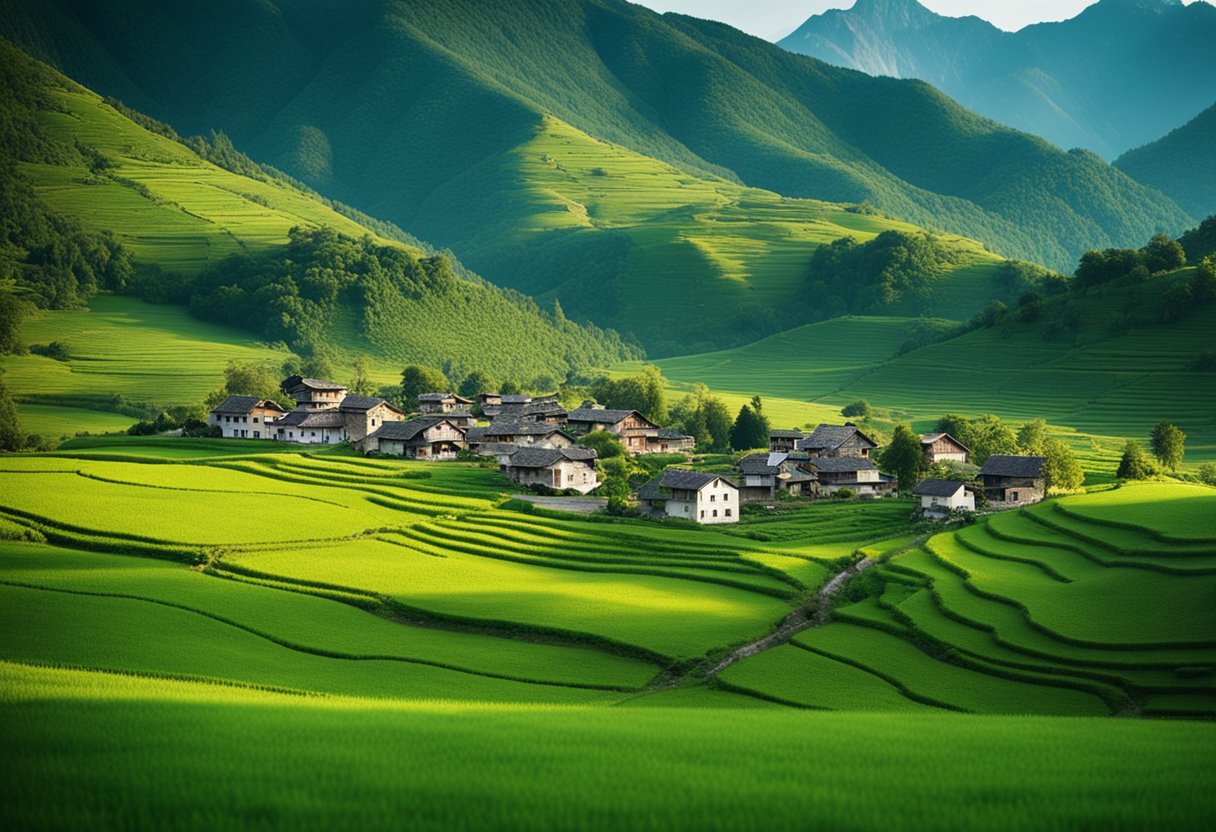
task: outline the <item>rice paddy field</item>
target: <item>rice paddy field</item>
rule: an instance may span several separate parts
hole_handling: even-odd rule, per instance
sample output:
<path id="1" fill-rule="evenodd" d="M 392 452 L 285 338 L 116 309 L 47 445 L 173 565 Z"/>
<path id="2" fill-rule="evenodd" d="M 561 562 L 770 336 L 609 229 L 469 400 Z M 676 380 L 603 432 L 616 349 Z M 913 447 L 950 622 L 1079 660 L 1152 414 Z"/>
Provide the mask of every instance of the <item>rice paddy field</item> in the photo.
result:
<path id="1" fill-rule="evenodd" d="M 0 769 L 7 783 L 0 810 L 18 828 L 370 828 L 393 816 L 410 828 L 891 829 L 1205 828 L 1216 813 L 1216 489 L 1161 482 L 1069 497 L 941 533 L 909 521 L 909 502 L 825 503 L 747 518 L 727 530 L 539 512 L 511 498 L 512 486 L 495 471 L 464 464 L 419 464 L 229 440 L 95 437 L 70 441 L 53 454 L 0 456 Z M 850 563 L 868 557 L 865 593 L 840 596 L 829 623 L 793 631 L 777 645 L 717 669 L 728 653 L 770 634 Z"/>

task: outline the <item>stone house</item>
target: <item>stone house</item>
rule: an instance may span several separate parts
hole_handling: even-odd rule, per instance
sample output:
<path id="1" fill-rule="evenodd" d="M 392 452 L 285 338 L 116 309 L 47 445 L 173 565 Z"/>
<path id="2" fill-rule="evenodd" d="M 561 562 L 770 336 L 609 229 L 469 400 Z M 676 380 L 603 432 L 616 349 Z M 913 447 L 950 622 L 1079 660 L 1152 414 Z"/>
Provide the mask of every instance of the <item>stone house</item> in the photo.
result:
<path id="1" fill-rule="evenodd" d="M 876 465 L 870 459 L 857 456 L 825 456 L 812 458 L 801 463 L 802 468 L 817 477 L 819 494 L 832 494 L 842 489 L 847 488 L 864 497 L 880 496 L 894 490 L 896 483 L 894 478 L 881 473 Z"/>
<path id="2" fill-rule="evenodd" d="M 377 452 L 417 460 L 438 461 L 455 459 L 461 450 L 466 448 L 465 431 L 457 424 L 442 416 L 418 417 L 407 421 L 385 423 L 369 436 L 365 442 L 365 452 Z"/>
<path id="3" fill-rule="evenodd" d="M 419 412 L 424 415 L 468 413 L 475 402 L 471 399 L 465 398 L 450 392 L 430 392 L 419 395 Z"/>
<path id="4" fill-rule="evenodd" d="M 575 444 L 575 438 L 561 427 L 549 423 L 499 416 L 483 429 L 474 428 L 474 437 L 479 441 L 516 444 L 521 445 L 537 445 L 547 443 L 554 447 L 569 447 Z"/>
<path id="5" fill-rule="evenodd" d="M 590 402 L 585 402 L 581 407 L 569 413 L 567 425 L 570 433 L 575 436 L 581 436 L 591 432 L 606 431 L 617 436 L 630 454 L 656 453 L 658 444 L 652 440 L 658 440 L 660 427 L 635 410 L 612 410 L 601 407 Z"/>
<path id="6" fill-rule="evenodd" d="M 962 463 L 968 463 L 970 459 L 970 450 L 956 439 L 947 433 L 934 433 L 921 436 L 921 443 L 927 465 L 931 465 L 941 462 L 950 461 Z"/>
<path id="7" fill-rule="evenodd" d="M 284 409 L 272 400 L 263 400 L 253 396 L 237 396 L 228 397 L 208 413 L 208 425 L 221 428 L 224 438 L 237 438 L 270 439 L 275 438 L 273 423 L 285 413 Z"/>
<path id="8" fill-rule="evenodd" d="M 798 449 L 798 443 L 806 438 L 806 434 L 800 430 L 774 430 L 770 432 L 770 451 L 775 453 L 780 452 L 790 453 Z"/>
<path id="9" fill-rule="evenodd" d="M 812 494 L 817 481 L 816 476 L 801 469 L 788 452 L 756 453 L 742 458 L 737 465 L 740 473 L 739 486 L 741 502 L 759 502 L 772 501 L 782 492 L 795 496 L 800 496 Z"/>
<path id="10" fill-rule="evenodd" d="M 347 387 L 341 384 L 294 375 L 281 382 L 280 389 L 288 396 L 296 402 L 296 409 L 311 410 L 323 410 L 337 407 L 347 395 Z"/>
<path id="11" fill-rule="evenodd" d="M 878 446 L 874 441 L 854 425 L 848 424 L 841 426 L 836 425 L 820 424 L 809 436 L 796 442 L 796 450 L 802 451 L 811 457 L 853 457 L 867 459 Z"/>
<path id="12" fill-rule="evenodd" d="M 926 479 L 917 485 L 912 494 L 919 499 L 922 513 L 930 517 L 944 517 L 955 511 L 975 512 L 975 496 L 964 481 L 956 480 Z"/>
<path id="13" fill-rule="evenodd" d="M 691 454 L 695 447 L 695 438 L 673 428 L 660 428 L 656 436 L 647 437 L 647 453 L 665 454 L 674 453 Z"/>
<path id="14" fill-rule="evenodd" d="M 638 495 L 641 509 L 655 515 L 688 519 L 701 524 L 714 524 L 737 523 L 739 519 L 740 502 L 739 489 L 735 484 L 720 476 L 681 469 L 668 469 L 662 476 L 651 481 L 640 490 Z"/>
<path id="15" fill-rule="evenodd" d="M 1006 509 L 1039 502 L 1047 495 L 1043 468 L 1047 458 L 1042 457 L 993 454 L 986 459 L 979 473 L 987 503 L 993 508 Z"/>
<path id="16" fill-rule="evenodd" d="M 593 449 L 578 447 L 551 448 L 523 447 L 516 450 L 508 458 L 503 468 L 504 473 L 512 480 L 522 485 L 538 485 L 557 490 L 574 490 L 585 495 L 599 486 L 596 466 L 597 452 Z"/>
<path id="17" fill-rule="evenodd" d="M 347 440 L 358 446 L 376 429 L 386 423 L 403 421 L 406 417 L 402 410 L 386 400 L 378 397 L 347 395 L 338 406 L 339 413 L 343 416 Z"/>
<path id="18" fill-rule="evenodd" d="M 335 444 L 346 440 L 346 419 L 335 407 L 320 410 L 296 409 L 279 418 L 274 424 L 277 440 L 305 444 Z"/>

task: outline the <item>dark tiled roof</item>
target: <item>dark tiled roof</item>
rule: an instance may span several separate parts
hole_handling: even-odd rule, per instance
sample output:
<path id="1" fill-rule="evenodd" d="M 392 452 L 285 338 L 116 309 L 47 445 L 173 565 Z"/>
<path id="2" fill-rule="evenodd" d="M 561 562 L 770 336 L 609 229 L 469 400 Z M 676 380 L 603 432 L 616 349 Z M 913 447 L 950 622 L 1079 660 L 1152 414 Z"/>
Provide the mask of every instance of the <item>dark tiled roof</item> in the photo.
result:
<path id="1" fill-rule="evenodd" d="M 1034 456 L 1022 456 L 994 454 L 988 457 L 980 471 L 980 475 L 1026 478 L 1038 478 L 1042 476 L 1042 469 L 1047 458 Z"/>
<path id="2" fill-rule="evenodd" d="M 549 399 L 528 402 L 523 409 L 524 413 L 530 415 L 536 414 L 545 415 L 561 414 L 565 415 L 567 412 L 563 406 L 557 401 Z"/>
<path id="3" fill-rule="evenodd" d="M 502 404 L 511 404 L 518 405 L 527 404 L 533 401 L 531 396 L 524 394 L 503 394 L 500 398 Z"/>
<path id="4" fill-rule="evenodd" d="M 519 468 L 547 468 L 564 460 L 592 462 L 597 458 L 597 452 L 592 449 L 579 447 L 561 448 L 547 448 L 521 447 L 508 459 L 508 467 Z"/>
<path id="5" fill-rule="evenodd" d="M 733 483 L 720 476 L 682 469 L 671 468 L 666 470 L 659 480 L 659 485 L 666 488 L 685 490 L 699 490 L 719 479 L 730 486 L 735 487 Z"/>
<path id="6" fill-rule="evenodd" d="M 805 437 L 805 434 L 799 430 L 772 430 L 770 433 L 770 438 L 786 438 L 801 439 Z"/>
<path id="7" fill-rule="evenodd" d="M 854 457 L 819 457 L 808 460 L 806 464 L 814 466 L 819 471 L 833 473 L 845 473 L 877 469 L 876 465 L 869 459 Z"/>
<path id="8" fill-rule="evenodd" d="M 531 436 L 545 436 L 554 433 L 564 433 L 559 426 L 551 424 L 529 420 L 521 420 L 509 417 L 496 417 L 485 431 L 484 436 L 488 437 L 520 435 Z"/>
<path id="9" fill-rule="evenodd" d="M 932 479 L 927 479 L 918 484 L 913 491 L 914 496 L 945 497 L 949 497 L 954 495 L 965 485 L 964 481 Z"/>
<path id="10" fill-rule="evenodd" d="M 660 485 L 660 478 L 654 478 L 639 489 L 638 495 L 638 499 L 650 501 L 665 500 L 671 498 L 671 490 Z"/>
<path id="11" fill-rule="evenodd" d="M 755 453 L 741 459 L 737 466 L 742 474 L 755 476 L 764 475 L 773 476 L 781 472 L 780 466 L 789 456 L 781 453 Z"/>
<path id="12" fill-rule="evenodd" d="M 345 420 L 340 412 L 333 410 L 310 411 L 306 410 L 292 410 L 272 424 L 277 428 L 289 427 L 294 428 L 336 428 L 345 426 Z"/>
<path id="13" fill-rule="evenodd" d="M 420 433 L 426 429 L 445 421 L 451 422 L 443 416 L 437 415 L 417 418 L 402 422 L 389 422 L 384 424 L 371 435 L 378 440 L 407 441 L 413 440 Z"/>
<path id="14" fill-rule="evenodd" d="M 952 442 L 968 452 L 971 450 L 964 445 L 951 435 L 943 432 L 938 433 L 926 434 L 921 437 L 921 443 L 925 445 L 930 445 L 943 438 L 947 438 Z"/>
<path id="15" fill-rule="evenodd" d="M 382 404 L 386 404 L 394 410 L 401 413 L 400 409 L 383 398 L 355 395 L 347 395 L 340 403 L 339 408 L 341 411 L 362 412 L 368 411 Z"/>
<path id="16" fill-rule="evenodd" d="M 271 400 L 262 400 L 253 396 L 246 396 L 234 395 L 228 397 L 210 412 L 248 414 L 260 406 L 283 412 L 283 408 Z"/>
<path id="17" fill-rule="evenodd" d="M 465 437 L 467 442 L 472 443 L 481 443 L 485 441 L 487 428 L 479 426 L 467 428 Z"/>
<path id="18" fill-rule="evenodd" d="M 876 443 L 855 427 L 820 424 L 811 435 L 801 441 L 800 447 L 804 449 L 835 450 L 851 439 L 854 435 L 858 435 L 872 446 L 876 447 Z"/>
<path id="19" fill-rule="evenodd" d="M 293 377 L 283 381 L 285 388 L 289 390 L 304 388 L 319 391 L 328 391 L 347 390 L 346 385 L 317 379 L 303 378 L 297 380 Z"/>
<path id="20" fill-rule="evenodd" d="M 686 434 L 682 431 L 674 428 L 664 428 L 659 430 L 657 437 L 660 439 L 677 440 L 690 439 L 695 438 Z"/>
<path id="21" fill-rule="evenodd" d="M 613 410 L 581 407 L 569 413 L 568 417 L 570 422 L 585 422 L 597 424 L 616 424 L 636 412 L 629 410 Z"/>

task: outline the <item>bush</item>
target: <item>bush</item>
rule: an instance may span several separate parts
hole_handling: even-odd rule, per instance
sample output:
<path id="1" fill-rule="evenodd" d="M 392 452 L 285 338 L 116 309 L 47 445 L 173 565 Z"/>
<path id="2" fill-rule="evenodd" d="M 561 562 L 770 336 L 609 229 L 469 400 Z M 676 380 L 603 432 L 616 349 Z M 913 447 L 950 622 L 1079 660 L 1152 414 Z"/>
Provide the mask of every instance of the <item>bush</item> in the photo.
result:
<path id="1" fill-rule="evenodd" d="M 40 345 L 36 344 L 29 347 L 29 352 L 33 354 L 42 356 L 65 362 L 71 359 L 70 349 L 67 344 L 61 341 L 54 341 L 45 345 Z"/>
<path id="2" fill-rule="evenodd" d="M 846 487 L 839 489 L 833 493 L 833 498 L 840 500 L 847 500 L 855 498 L 857 494 L 854 490 Z"/>
<path id="3" fill-rule="evenodd" d="M 872 412 L 872 408 L 869 402 L 863 398 L 844 407 L 841 411 L 842 416 L 866 418 L 870 416 Z"/>
<path id="4" fill-rule="evenodd" d="M 1197 472 L 1198 479 L 1205 484 L 1216 487 L 1216 463 L 1204 463 L 1198 467 Z"/>

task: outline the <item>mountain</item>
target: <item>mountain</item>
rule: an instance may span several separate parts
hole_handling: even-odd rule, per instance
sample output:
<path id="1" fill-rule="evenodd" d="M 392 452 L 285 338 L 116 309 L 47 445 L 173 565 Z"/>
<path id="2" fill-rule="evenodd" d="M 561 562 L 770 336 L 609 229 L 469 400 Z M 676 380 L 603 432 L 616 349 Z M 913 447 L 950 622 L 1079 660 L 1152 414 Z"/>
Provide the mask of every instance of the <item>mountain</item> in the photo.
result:
<path id="1" fill-rule="evenodd" d="M 1114 165 L 1138 181 L 1156 188 L 1169 196 L 1195 217 L 1205 217 L 1216 213 L 1216 103 L 1187 123 L 1158 140 L 1128 152 L 1115 161 Z"/>
<path id="2" fill-rule="evenodd" d="M 1033 25 L 1010 34 L 974 16 L 958 18 L 937 15 L 914 0 L 859 0 L 849 10 L 831 10 L 812 17 L 779 44 L 787 49 L 871 74 L 925 80 L 970 108 L 1003 123 L 1046 138 L 1063 148 L 1083 147 L 1109 159 L 1156 138 L 1193 117 L 1216 98 L 1216 7 L 1201 1 L 1185 7 L 1180 0 L 1101 0 L 1068 21 Z"/>
<path id="3" fill-rule="evenodd" d="M 1069 153 L 973 114 L 922 82 L 871 78 L 793 54 L 725 26 L 676 15 L 661 15 L 618 0 L 363 0 L 338 6 L 318 0 L 283 0 L 275 5 L 238 0 L 207 4 L 65 0 L 0 0 L 0 31 L 80 81 L 190 133 L 222 128 L 240 148 L 327 194 L 454 250 L 471 267 L 510 287 L 561 303 L 570 315 L 634 333 L 651 352 L 671 354 L 738 344 L 807 321 L 801 294 L 814 247 L 849 234 L 865 240 L 902 222 L 980 241 L 997 253 L 1070 271 L 1085 249 L 1137 244 L 1158 230 L 1179 232 L 1195 222 L 1171 201 L 1084 152 Z M 958 261 L 997 262 L 978 245 L 960 240 Z"/>
<path id="4" fill-rule="evenodd" d="M 260 168 L 222 144 L 180 139 L 169 127 L 116 107 L 0 39 L 0 285 L 47 309 L 80 306 L 101 288 L 154 300 L 188 303 L 199 317 L 237 325 L 304 353 L 365 354 L 397 366 L 414 361 L 450 367 L 458 376 L 476 370 L 529 383 L 640 354 L 613 333 L 578 325 L 520 295 L 494 287 L 423 244 L 400 242 L 410 236 L 375 220 L 356 221 L 320 197 Z M 246 175 L 222 167 L 201 156 L 196 147 Z"/>

